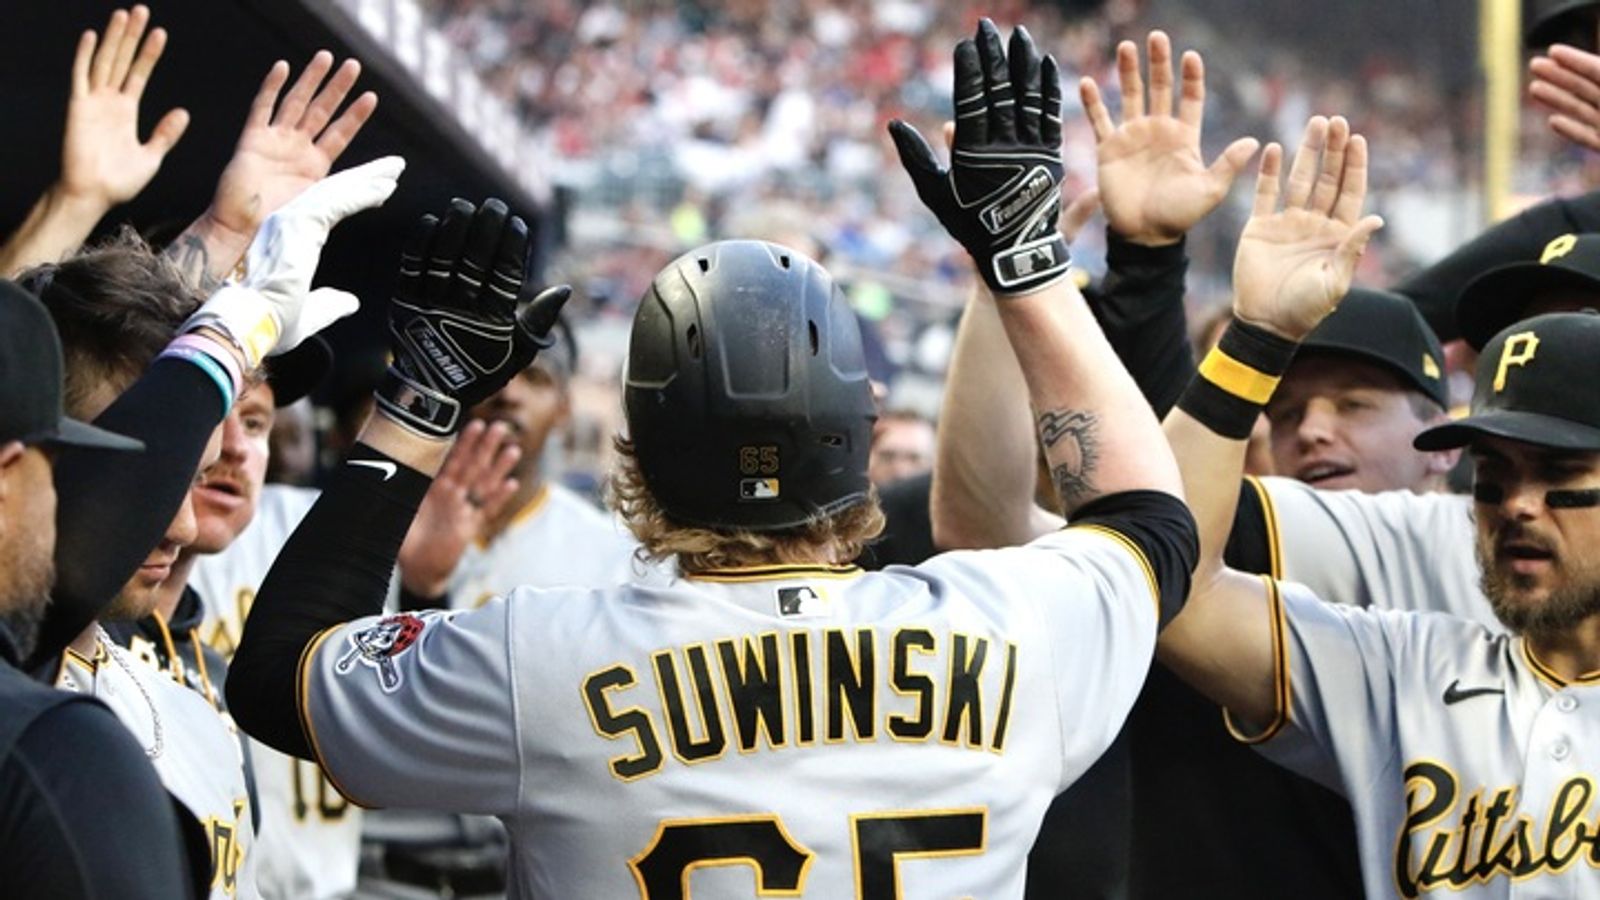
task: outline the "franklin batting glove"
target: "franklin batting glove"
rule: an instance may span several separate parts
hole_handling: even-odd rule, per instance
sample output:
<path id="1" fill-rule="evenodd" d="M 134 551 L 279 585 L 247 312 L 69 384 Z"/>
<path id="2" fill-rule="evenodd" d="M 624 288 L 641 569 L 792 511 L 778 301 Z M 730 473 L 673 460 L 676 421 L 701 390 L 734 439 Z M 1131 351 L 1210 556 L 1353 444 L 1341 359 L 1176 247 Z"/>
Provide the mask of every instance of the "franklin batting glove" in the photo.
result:
<path id="1" fill-rule="evenodd" d="M 530 234 L 525 223 L 497 199 L 487 199 L 480 208 L 456 198 L 442 220 L 426 215 L 402 251 L 399 281 L 388 319 L 394 361 L 376 392 L 377 404 L 386 415 L 414 432 L 433 438 L 450 437 L 466 424 L 462 412 L 496 392 L 554 341 L 550 333 L 571 288 L 565 285 L 549 288 L 528 300 L 522 299 Z"/>
<path id="2" fill-rule="evenodd" d="M 1027 31 L 1019 25 L 1012 34 L 1008 58 L 992 21 L 981 19 L 976 38 L 959 42 L 954 51 L 956 125 L 950 170 L 940 167 L 929 145 L 913 127 L 897 119 L 888 126 L 903 165 L 911 177 L 921 200 L 974 259 L 980 274 L 996 296 L 1034 291 L 1066 275 L 1070 260 L 1066 242 L 1057 229 L 1062 175 L 1059 71 L 1052 56 L 1041 59 Z"/>

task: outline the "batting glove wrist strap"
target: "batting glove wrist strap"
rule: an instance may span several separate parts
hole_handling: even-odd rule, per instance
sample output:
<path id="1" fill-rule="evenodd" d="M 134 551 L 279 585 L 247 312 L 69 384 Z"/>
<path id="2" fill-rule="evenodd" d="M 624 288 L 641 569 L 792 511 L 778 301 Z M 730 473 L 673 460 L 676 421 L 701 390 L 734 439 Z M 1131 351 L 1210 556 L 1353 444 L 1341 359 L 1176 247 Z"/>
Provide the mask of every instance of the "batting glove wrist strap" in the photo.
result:
<path id="1" fill-rule="evenodd" d="M 391 419 L 409 430 L 428 438 L 449 438 L 462 428 L 461 404 L 455 399 L 420 382 L 390 366 L 375 392 L 375 400 L 380 410 Z"/>
<path id="2" fill-rule="evenodd" d="M 974 259 L 980 276 L 997 296 L 1032 292 L 1065 276 L 1071 263 L 1066 242 L 1057 230 L 1062 176 L 1059 73 L 1052 57 L 1040 57 L 1025 29 L 1018 27 L 1011 37 L 1009 58 L 991 21 L 981 20 L 976 38 L 958 43 L 954 55 L 956 124 L 950 169 L 941 169 L 925 139 L 912 127 L 898 120 L 889 125 L 896 148 L 921 200 Z"/>

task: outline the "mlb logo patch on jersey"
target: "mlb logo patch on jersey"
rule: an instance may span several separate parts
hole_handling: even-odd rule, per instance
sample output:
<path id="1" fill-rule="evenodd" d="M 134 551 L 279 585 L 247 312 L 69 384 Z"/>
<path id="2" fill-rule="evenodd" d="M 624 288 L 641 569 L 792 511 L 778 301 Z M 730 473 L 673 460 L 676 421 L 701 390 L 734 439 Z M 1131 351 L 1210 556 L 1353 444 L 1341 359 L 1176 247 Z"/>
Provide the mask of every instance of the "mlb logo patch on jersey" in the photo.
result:
<path id="1" fill-rule="evenodd" d="M 358 663 L 372 668 L 377 672 L 381 689 L 386 693 L 392 693 L 401 687 L 402 673 L 394 663 L 394 658 L 415 643 L 425 627 L 424 621 L 416 615 L 402 614 L 384 618 L 374 625 L 350 634 L 347 640 L 350 646 L 334 665 L 335 672 L 342 675 L 353 671 Z"/>
<path id="2" fill-rule="evenodd" d="M 820 590 L 809 586 L 778 587 L 776 594 L 777 610 L 780 616 L 786 618 L 811 618 L 832 616 L 832 600 Z"/>

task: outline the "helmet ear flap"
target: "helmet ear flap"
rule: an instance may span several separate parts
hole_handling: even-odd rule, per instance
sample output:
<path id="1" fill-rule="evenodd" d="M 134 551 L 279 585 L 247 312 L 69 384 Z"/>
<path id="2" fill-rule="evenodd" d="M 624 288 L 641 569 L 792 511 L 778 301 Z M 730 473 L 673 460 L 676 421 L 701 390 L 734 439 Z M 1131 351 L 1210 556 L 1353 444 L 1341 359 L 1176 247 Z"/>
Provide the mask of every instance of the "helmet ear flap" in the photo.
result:
<path id="1" fill-rule="evenodd" d="M 866 468 L 874 411 L 859 329 L 854 314 L 830 276 L 817 263 L 791 249 L 762 241 L 725 241 L 692 250 L 663 269 L 646 292 L 635 315 L 625 379 L 625 404 L 629 429 L 644 481 L 666 514 L 683 524 L 764 531 L 791 528 L 863 501 L 869 496 Z"/>

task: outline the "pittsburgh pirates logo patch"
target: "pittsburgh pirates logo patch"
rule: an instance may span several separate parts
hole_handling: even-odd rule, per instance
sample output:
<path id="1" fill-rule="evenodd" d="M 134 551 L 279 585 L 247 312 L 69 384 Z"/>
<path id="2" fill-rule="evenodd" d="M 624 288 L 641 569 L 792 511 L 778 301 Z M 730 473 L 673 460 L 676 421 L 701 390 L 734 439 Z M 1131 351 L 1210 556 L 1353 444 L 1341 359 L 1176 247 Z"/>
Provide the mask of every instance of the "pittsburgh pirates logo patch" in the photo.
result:
<path id="1" fill-rule="evenodd" d="M 349 647 L 334 665 L 335 672 L 342 675 L 350 673 L 358 663 L 374 669 L 377 673 L 381 689 L 386 693 L 394 693 L 402 685 L 402 674 L 393 659 L 412 645 L 421 634 L 425 626 L 423 619 L 411 614 L 403 614 L 385 618 L 376 624 L 348 636 Z"/>

